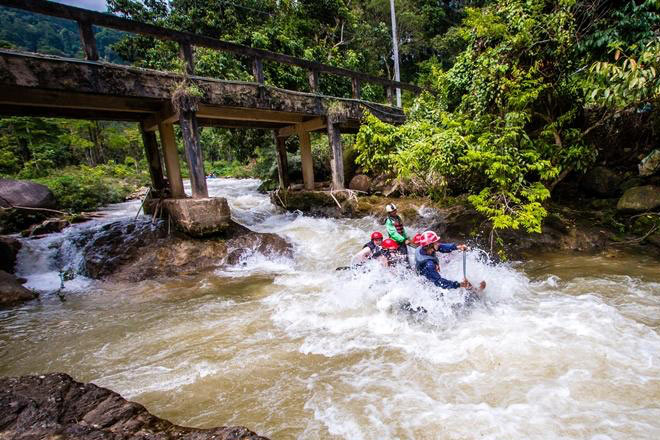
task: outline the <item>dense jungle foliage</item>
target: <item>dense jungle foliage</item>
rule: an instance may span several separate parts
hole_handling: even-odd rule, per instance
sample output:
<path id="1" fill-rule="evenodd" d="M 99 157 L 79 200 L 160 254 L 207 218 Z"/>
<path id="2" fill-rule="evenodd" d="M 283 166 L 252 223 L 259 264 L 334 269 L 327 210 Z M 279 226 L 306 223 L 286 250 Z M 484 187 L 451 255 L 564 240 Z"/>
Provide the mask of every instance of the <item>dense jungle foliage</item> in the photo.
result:
<path id="1" fill-rule="evenodd" d="M 656 0 L 484 0 L 480 1 L 396 0 L 402 81 L 416 82 L 430 90 L 419 97 L 403 96 L 410 120 L 401 127 L 388 126 L 370 115 L 357 137 L 344 136 L 344 146 L 357 151 L 357 164 L 368 174 L 400 180 L 405 191 L 435 197 L 468 195 L 469 201 L 492 222 L 494 229 L 520 228 L 538 232 L 547 213 L 548 201 L 595 164 L 606 163 L 624 173 L 635 168 L 638 159 L 655 147 L 660 81 L 656 73 L 660 58 L 660 3 Z M 311 0 L 108 0 L 108 11 L 143 21 L 383 76 L 393 77 L 389 0 Z M 13 118 L 0 120 L 0 173 L 36 179 L 54 175 L 51 170 L 71 165 L 130 164 L 143 162 L 135 127 L 115 124 Z M 200 133 L 208 171 L 221 175 L 252 176 L 275 179 L 273 134 L 258 130 L 206 129 Z M 72 55 L 79 52 L 69 27 L 45 19 L 37 20 L 0 8 L 1 45 Z M 100 50 L 110 59 L 158 69 L 183 71 L 176 45 L 148 38 L 107 33 Z M 227 79 L 252 80 L 250 60 L 199 48 L 195 52 L 197 74 Z M 299 90 L 307 90 L 306 72 L 291 66 L 265 63 L 265 77 L 268 84 Z M 313 138 L 315 169 L 320 179 L 328 177 L 329 150 L 324 135 Z M 323 75 L 320 84 L 323 93 L 350 97 L 349 80 Z M 30 124 L 59 126 L 37 141 L 25 141 Z M 363 98 L 382 102 L 385 94 L 381 87 L 363 86 Z M 75 125 L 99 124 L 108 134 L 95 140 L 90 130 Z M 294 171 L 299 160 L 295 138 L 288 144 Z M 8 29 L 25 27 L 27 23 L 41 32 L 19 33 L 21 41 Z M 122 143 L 109 141 L 119 130 Z M 101 144 L 105 155 L 95 153 Z M 24 124 L 20 136 L 15 127 Z"/>

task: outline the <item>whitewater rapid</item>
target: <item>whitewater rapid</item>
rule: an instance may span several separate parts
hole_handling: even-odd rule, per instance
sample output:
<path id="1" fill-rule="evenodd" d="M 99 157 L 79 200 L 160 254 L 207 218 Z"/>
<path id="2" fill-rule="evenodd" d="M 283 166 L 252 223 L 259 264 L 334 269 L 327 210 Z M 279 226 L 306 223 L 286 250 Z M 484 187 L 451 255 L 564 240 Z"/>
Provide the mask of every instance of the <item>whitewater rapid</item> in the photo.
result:
<path id="1" fill-rule="evenodd" d="M 256 254 L 237 265 L 195 277 L 116 286 L 79 277 L 65 283 L 66 303 L 49 293 L 59 286 L 59 269 L 78 267 L 80 255 L 70 239 L 76 228 L 97 228 L 108 221 L 135 216 L 139 203 L 131 202 L 112 207 L 107 217 L 37 240 L 27 240 L 19 258 L 18 270 L 31 287 L 44 292 L 40 301 L 0 312 L 0 375 L 15 375 L 60 371 L 114 390 L 145 405 L 153 413 L 182 425 L 202 427 L 240 424 L 272 438 L 419 439 L 579 439 L 654 439 L 660 437 L 660 274 L 657 261 L 620 255 L 619 259 L 566 255 L 546 257 L 523 264 L 488 264 L 481 251 L 467 253 L 468 279 L 488 281 L 484 303 L 467 314 L 456 313 L 452 305 L 460 300 L 457 291 L 448 291 L 439 302 L 436 288 L 407 273 L 393 273 L 374 264 L 364 271 L 334 271 L 348 262 L 374 230 L 385 230 L 375 219 L 322 219 L 278 210 L 257 190 L 258 180 L 209 179 L 210 194 L 227 197 L 235 220 L 257 231 L 279 233 L 294 246 L 293 258 L 267 258 Z M 462 278 L 462 256 L 457 252 L 442 257 L 442 275 L 455 280 Z M 428 310 L 421 320 L 400 311 L 398 306 L 404 300 Z"/>

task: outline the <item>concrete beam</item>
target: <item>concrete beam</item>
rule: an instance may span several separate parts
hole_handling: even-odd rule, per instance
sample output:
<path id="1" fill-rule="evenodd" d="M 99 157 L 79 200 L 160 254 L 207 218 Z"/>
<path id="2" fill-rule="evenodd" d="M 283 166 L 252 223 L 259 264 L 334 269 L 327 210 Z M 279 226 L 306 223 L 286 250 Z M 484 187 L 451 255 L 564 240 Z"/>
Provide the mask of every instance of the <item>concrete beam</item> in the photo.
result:
<path id="1" fill-rule="evenodd" d="M 165 184 L 163 176 L 163 172 L 161 163 L 161 159 L 158 147 L 158 143 L 154 132 L 146 132 L 141 125 L 141 132 L 151 178 L 153 188 L 160 193 L 165 188 Z"/>
<path id="2" fill-rule="evenodd" d="M 314 176 L 313 161 L 311 151 L 311 141 L 309 132 L 300 130 L 298 133 L 300 144 L 302 169 L 304 185 L 305 189 L 310 190 L 314 190 Z"/>
<path id="3" fill-rule="evenodd" d="M 187 111 L 181 110 L 179 113 L 179 123 L 181 130 L 183 139 L 186 158 L 188 163 L 192 193 L 192 197 L 196 199 L 203 198 L 208 198 L 208 191 L 206 181 L 206 175 L 204 169 L 202 150 L 200 145 L 198 128 L 196 116 L 194 111 Z"/>
<path id="4" fill-rule="evenodd" d="M 159 126 L 159 131 L 165 162 L 167 175 L 171 193 L 171 197 L 177 199 L 186 197 L 182 180 L 174 129 L 172 124 L 162 123 Z"/>
<path id="5" fill-rule="evenodd" d="M 278 171 L 279 185 L 280 189 L 285 189 L 289 187 L 288 166 L 288 162 L 286 148 L 286 139 L 277 135 L 277 131 L 274 131 L 274 139 L 276 147 L 276 155 Z"/>
<path id="6" fill-rule="evenodd" d="M 277 136 L 282 137 L 288 137 L 293 135 L 297 133 L 302 130 L 307 132 L 316 131 L 326 127 L 327 123 L 325 117 L 318 117 L 307 121 L 302 122 L 298 124 L 293 125 L 282 128 L 277 132 Z"/>
<path id="7" fill-rule="evenodd" d="M 331 168 L 332 172 L 332 184 L 333 190 L 338 190 L 345 189 L 344 182 L 343 151 L 341 140 L 341 134 L 338 125 L 328 120 L 327 131 L 330 148 L 332 152 Z"/>

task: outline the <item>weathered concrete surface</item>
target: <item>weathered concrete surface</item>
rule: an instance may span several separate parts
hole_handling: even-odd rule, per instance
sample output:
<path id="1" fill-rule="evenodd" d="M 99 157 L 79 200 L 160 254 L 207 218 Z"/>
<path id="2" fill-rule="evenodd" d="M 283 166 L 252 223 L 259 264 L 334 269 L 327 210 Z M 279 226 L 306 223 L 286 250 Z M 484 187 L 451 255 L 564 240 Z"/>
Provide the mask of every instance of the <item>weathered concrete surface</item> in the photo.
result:
<path id="1" fill-rule="evenodd" d="M 624 212 L 645 212 L 654 210 L 660 207 L 660 187 L 653 185 L 648 185 L 644 186 L 639 186 L 628 189 L 619 200 L 617 204 L 617 210 Z"/>
<path id="2" fill-rule="evenodd" d="M 106 104 L 108 111 L 126 111 L 120 107 L 129 106 L 139 120 L 140 115 L 158 112 L 170 100 L 172 92 L 183 79 L 181 75 L 101 62 L 85 61 L 25 53 L 2 49 L 0 53 L 0 101 L 9 106 L 23 106 L 20 97 L 30 97 L 31 91 L 45 91 L 38 96 L 40 102 L 52 98 L 51 107 L 59 101 L 62 107 L 72 109 L 78 107 L 74 102 L 60 99 L 67 94 L 89 95 L 96 104 Z M 357 128 L 366 109 L 384 121 L 391 123 L 401 123 L 406 119 L 403 110 L 370 102 L 367 107 L 358 101 L 339 98 L 327 98 L 308 93 L 292 92 L 274 87 L 243 82 L 218 80 L 194 76 L 190 79 L 203 91 L 200 104 L 228 108 L 265 110 L 299 115 L 308 118 L 327 115 L 332 103 L 334 116 L 343 132 Z M 130 102 L 118 102 L 118 98 L 131 98 Z M 203 116 L 200 112 L 200 125 L 205 123 Z M 91 106 L 92 100 L 81 104 Z M 4 110 L 12 112 L 14 108 Z"/>
<path id="3" fill-rule="evenodd" d="M 22 286 L 22 283 L 26 280 L 17 278 L 13 275 L 1 270 L 0 271 L 0 307 L 8 306 L 36 298 L 36 294 Z"/>
<path id="4" fill-rule="evenodd" d="M 191 440 L 215 439 L 220 440 L 268 440 L 243 427 L 221 427 L 206 429 L 198 429 L 179 426 L 151 414 L 140 404 L 128 401 L 113 391 L 88 383 L 77 382 L 64 373 L 53 373 L 39 376 L 8 377 L 0 379 L 0 439 L 31 439 L 135 440 L 168 440 L 172 439 Z"/>
<path id="5" fill-rule="evenodd" d="M 224 265 L 232 265 L 238 263 L 241 259 L 257 252 L 266 255 L 292 256 L 291 246 L 281 237 L 275 234 L 254 232 L 232 221 L 222 236 L 209 239 L 192 239 L 174 234 L 168 235 L 166 222 L 160 222 L 154 225 L 148 220 L 136 221 L 120 221 L 106 225 L 99 231 L 88 231 L 75 238 L 74 244 L 82 248 L 85 270 L 85 274 L 91 278 L 124 281 L 139 281 L 148 279 L 178 277 L 213 270 Z"/>
<path id="6" fill-rule="evenodd" d="M 193 237 L 202 237 L 216 235 L 222 232 L 229 227 L 231 219 L 230 209 L 226 199 L 221 197 L 214 197 L 212 198 L 182 199 L 166 199 L 162 201 L 164 211 L 169 214 L 176 228 L 185 233 Z"/>

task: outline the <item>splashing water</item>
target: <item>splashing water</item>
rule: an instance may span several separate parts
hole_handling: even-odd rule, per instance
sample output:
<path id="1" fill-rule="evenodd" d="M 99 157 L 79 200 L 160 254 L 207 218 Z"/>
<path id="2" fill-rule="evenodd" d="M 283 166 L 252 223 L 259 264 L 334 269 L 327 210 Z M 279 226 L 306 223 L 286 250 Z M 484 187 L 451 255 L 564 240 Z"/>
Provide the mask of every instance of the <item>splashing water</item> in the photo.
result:
<path id="1" fill-rule="evenodd" d="M 255 230 L 280 234 L 294 245 L 293 259 L 251 256 L 238 265 L 195 277 L 120 285 L 80 279 L 67 283 L 67 302 L 44 293 L 41 300 L 0 312 L 0 374 L 11 375 L 62 371 L 112 389 L 147 406 L 151 412 L 179 424 L 201 427 L 241 424 L 272 438 L 428 439 L 503 438 L 533 438 L 652 439 L 660 437 L 660 273 L 657 261 L 622 255 L 615 261 L 599 257 L 551 255 L 518 266 L 485 264 L 482 252 L 472 251 L 467 254 L 467 277 L 474 283 L 486 279 L 485 303 L 468 313 L 455 313 L 460 291 L 441 292 L 408 272 L 391 272 L 372 262 L 361 271 L 334 271 L 347 263 L 373 230 L 385 230 L 372 219 L 321 219 L 277 210 L 265 196 L 257 193 L 258 180 L 209 179 L 210 193 L 227 197 L 235 219 Z M 46 293 L 59 283 L 58 264 L 74 267 L 79 256 L 70 239 L 83 228 L 98 228 L 108 217 L 26 243 L 19 257 L 19 271 L 33 287 Z M 441 258 L 442 275 L 455 281 L 462 277 L 462 255 L 457 252 Z M 112 207 L 112 219 L 134 217 L 138 202 Z M 420 317 L 401 311 L 399 306 L 404 301 L 428 311 Z"/>

